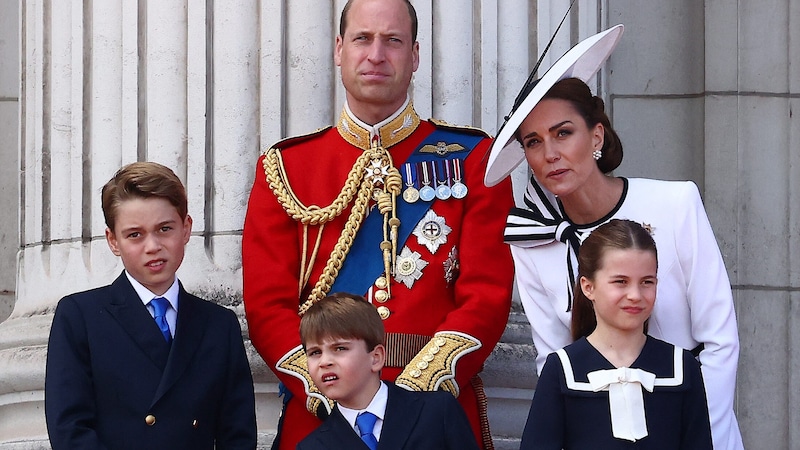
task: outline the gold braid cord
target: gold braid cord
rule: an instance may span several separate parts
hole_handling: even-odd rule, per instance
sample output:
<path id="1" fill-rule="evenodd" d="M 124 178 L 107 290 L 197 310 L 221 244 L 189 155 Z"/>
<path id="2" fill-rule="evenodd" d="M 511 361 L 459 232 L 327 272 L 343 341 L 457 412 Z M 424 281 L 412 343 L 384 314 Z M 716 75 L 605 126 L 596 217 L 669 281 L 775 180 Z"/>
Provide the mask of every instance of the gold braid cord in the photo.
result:
<path id="1" fill-rule="evenodd" d="M 449 392 L 457 397 L 460 391 L 455 379 L 456 365 L 458 359 L 464 355 L 479 349 L 482 345 L 479 340 L 466 334 L 457 332 L 439 332 L 431 340 L 409 363 L 395 381 L 395 384 L 417 391 L 426 391 L 443 390 Z"/>
<path id="2" fill-rule="evenodd" d="M 372 155 L 368 152 L 364 152 L 355 162 L 339 195 L 329 206 L 322 208 L 313 205 L 308 207 L 301 203 L 290 187 L 279 149 L 272 148 L 266 153 L 263 163 L 267 181 L 276 197 L 289 216 L 303 224 L 318 225 L 328 222 L 339 216 L 351 202 L 354 196 L 359 189 L 366 167 L 369 163 Z"/>
<path id="3" fill-rule="evenodd" d="M 391 266 L 396 256 L 396 237 L 399 221 L 396 216 L 396 196 L 400 194 L 402 187 L 402 178 L 399 172 L 393 165 L 391 156 L 387 150 L 379 146 L 374 146 L 358 157 L 349 173 L 344 186 L 335 200 L 329 206 L 322 208 L 316 205 L 306 206 L 298 199 L 290 186 L 279 149 L 272 148 L 267 152 L 263 161 L 266 179 L 278 201 L 290 217 L 306 226 L 313 225 L 322 225 L 339 216 L 351 203 L 353 204 L 349 217 L 325 266 L 309 297 L 299 308 L 299 314 L 303 315 L 311 305 L 325 297 L 330 290 L 349 251 L 368 210 L 370 199 L 374 197 L 377 202 L 380 213 L 384 215 L 384 240 L 381 246 L 384 256 L 384 269 L 387 275 L 391 273 Z M 312 261 L 316 258 L 316 249 L 311 257 Z M 321 237 L 321 233 L 317 237 L 317 245 Z"/>
<path id="4" fill-rule="evenodd" d="M 357 232 L 366 215 L 368 205 L 370 190 L 369 186 L 362 185 L 361 189 L 343 230 L 340 235 L 329 258 L 323 271 L 311 292 L 308 299 L 301 306 L 298 314 L 303 315 L 309 307 L 326 296 L 330 290 L 343 264 L 345 258 L 351 247 Z"/>
<path id="5" fill-rule="evenodd" d="M 477 374 L 470 381 L 474 391 L 475 391 L 478 405 L 479 419 L 484 450 L 494 450 L 494 447 L 488 417 L 488 400 L 484 388 L 482 380 Z"/>

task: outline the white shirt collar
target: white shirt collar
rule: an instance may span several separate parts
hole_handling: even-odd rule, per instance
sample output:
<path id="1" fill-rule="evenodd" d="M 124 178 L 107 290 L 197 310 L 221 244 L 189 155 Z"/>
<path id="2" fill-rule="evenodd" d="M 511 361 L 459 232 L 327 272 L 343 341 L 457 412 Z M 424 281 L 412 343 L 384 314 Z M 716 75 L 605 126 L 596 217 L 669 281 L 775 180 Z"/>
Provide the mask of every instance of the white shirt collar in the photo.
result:
<path id="1" fill-rule="evenodd" d="M 368 411 L 375 415 L 378 418 L 373 433 L 379 441 L 385 414 L 388 395 L 388 388 L 382 380 L 378 390 L 369 404 L 365 409 L 358 410 L 347 408 L 341 405 L 337 405 L 340 411 L 355 432 L 356 430 L 355 422 L 357 417 L 361 412 Z"/>
<path id="2" fill-rule="evenodd" d="M 125 270 L 124 272 L 136 292 L 144 305 L 147 305 L 153 298 L 160 297 L 166 298 L 176 313 L 178 309 L 179 285 L 177 277 L 175 277 L 173 283 L 167 291 L 162 295 L 157 295 L 152 292 L 135 279 Z"/>

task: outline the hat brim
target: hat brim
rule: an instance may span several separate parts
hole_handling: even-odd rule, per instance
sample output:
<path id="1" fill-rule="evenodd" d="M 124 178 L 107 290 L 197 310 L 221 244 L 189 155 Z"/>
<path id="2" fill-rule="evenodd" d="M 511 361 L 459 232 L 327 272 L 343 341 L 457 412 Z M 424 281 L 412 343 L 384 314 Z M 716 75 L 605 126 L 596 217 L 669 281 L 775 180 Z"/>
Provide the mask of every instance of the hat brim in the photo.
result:
<path id="1" fill-rule="evenodd" d="M 525 158 L 523 148 L 514 136 L 522 122 L 550 89 L 559 81 L 566 78 L 578 78 L 586 82 L 597 72 L 613 51 L 620 39 L 624 28 L 621 23 L 613 27 L 583 40 L 568 51 L 548 70 L 501 128 L 491 147 L 484 182 L 486 186 L 494 186 L 509 175 Z"/>

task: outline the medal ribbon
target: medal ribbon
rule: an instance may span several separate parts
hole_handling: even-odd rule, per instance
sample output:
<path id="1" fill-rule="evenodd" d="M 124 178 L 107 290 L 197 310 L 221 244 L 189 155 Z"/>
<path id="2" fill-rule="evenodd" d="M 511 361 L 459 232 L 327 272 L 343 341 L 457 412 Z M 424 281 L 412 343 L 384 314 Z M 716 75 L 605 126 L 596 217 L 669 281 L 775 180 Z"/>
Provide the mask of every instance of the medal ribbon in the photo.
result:
<path id="1" fill-rule="evenodd" d="M 415 187 L 416 183 L 416 178 L 415 174 L 416 170 L 414 165 L 409 163 L 404 163 L 404 170 L 406 177 L 406 183 L 405 183 L 407 187 Z"/>
<path id="2" fill-rule="evenodd" d="M 429 171 L 429 167 L 428 162 L 424 161 L 420 163 L 419 163 L 421 167 L 422 171 L 422 185 L 425 186 L 430 186 L 431 184 L 431 177 Z"/>
<path id="3" fill-rule="evenodd" d="M 434 162 L 436 169 L 435 174 L 437 185 L 449 185 L 447 177 L 448 177 L 447 171 L 445 169 L 446 161 L 442 160 L 439 160 Z"/>
<path id="4" fill-rule="evenodd" d="M 453 181 L 456 182 L 460 182 L 461 180 L 461 163 L 460 159 L 454 159 L 453 162 Z"/>

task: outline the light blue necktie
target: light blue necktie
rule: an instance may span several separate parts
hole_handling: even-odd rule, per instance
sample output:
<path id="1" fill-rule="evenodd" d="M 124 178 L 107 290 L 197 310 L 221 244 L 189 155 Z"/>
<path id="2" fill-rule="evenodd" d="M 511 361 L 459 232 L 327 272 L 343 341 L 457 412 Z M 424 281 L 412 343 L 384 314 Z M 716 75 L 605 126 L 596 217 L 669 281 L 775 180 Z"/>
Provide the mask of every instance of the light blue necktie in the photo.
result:
<path id="1" fill-rule="evenodd" d="M 357 416 L 356 420 L 356 424 L 358 427 L 361 438 L 370 449 L 371 450 L 377 450 L 378 442 L 373 432 L 373 431 L 377 418 L 374 414 L 365 411 Z"/>
<path id="2" fill-rule="evenodd" d="M 172 337 L 166 317 L 166 312 L 170 306 L 170 305 L 167 299 L 160 297 L 158 297 L 151 300 L 150 303 L 153 307 L 154 311 L 154 317 L 155 321 L 162 333 L 167 343 L 171 343 Z"/>

